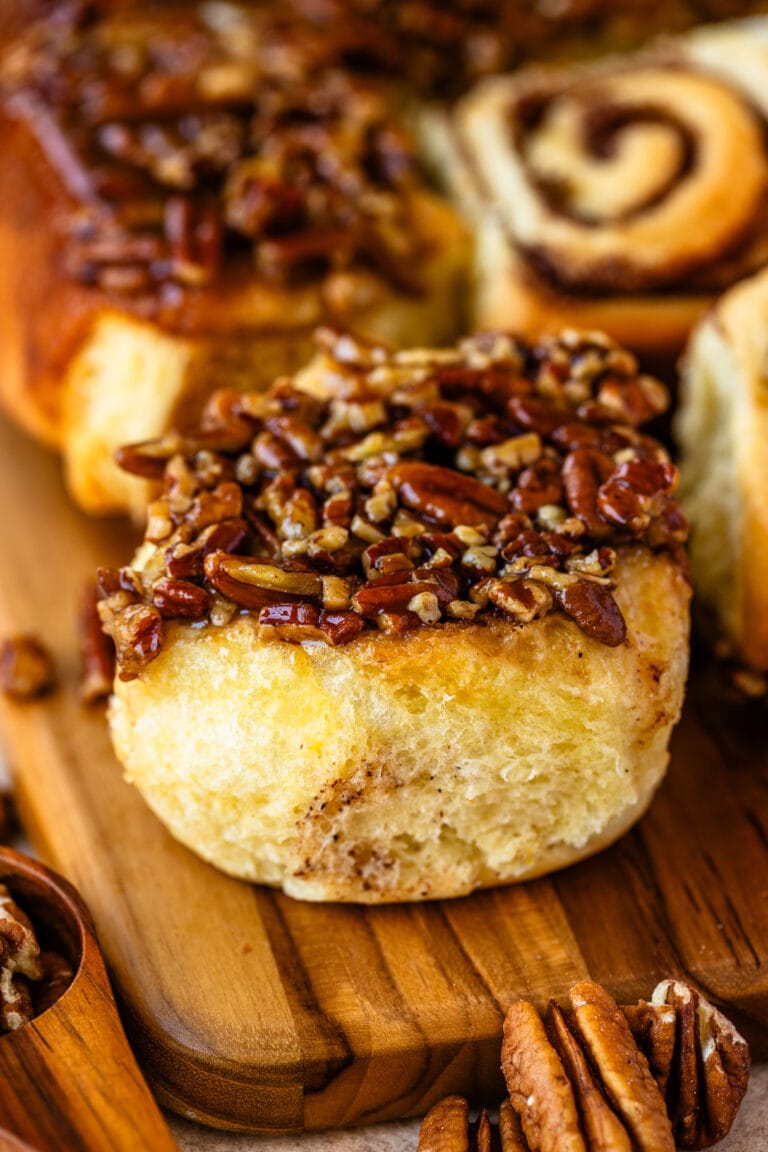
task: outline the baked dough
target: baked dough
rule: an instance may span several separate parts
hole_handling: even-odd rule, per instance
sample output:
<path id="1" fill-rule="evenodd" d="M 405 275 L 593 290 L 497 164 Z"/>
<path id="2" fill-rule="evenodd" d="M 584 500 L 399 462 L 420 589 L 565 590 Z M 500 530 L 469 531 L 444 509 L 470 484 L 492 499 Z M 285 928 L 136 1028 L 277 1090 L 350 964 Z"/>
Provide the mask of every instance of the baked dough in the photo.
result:
<path id="1" fill-rule="evenodd" d="M 690 553 L 693 577 L 700 601 L 711 611 L 715 630 L 733 657 L 758 671 L 768 671 L 768 590 L 765 577 L 768 564 L 768 272 L 763 272 L 728 291 L 694 331 L 682 364 L 681 403 L 675 426 L 681 448 L 681 494 L 691 525 Z"/>
<path id="2" fill-rule="evenodd" d="M 452 896 L 559 868 L 615 840 L 643 813 L 665 771 L 669 735 L 680 711 L 686 673 L 689 589 L 680 549 L 685 532 L 674 497 L 675 473 L 663 449 L 636 427 L 664 402 L 659 384 L 637 375 L 635 361 L 602 337 L 571 332 L 534 346 L 496 334 L 467 339 L 459 348 L 394 352 L 326 332 L 326 351 L 291 385 L 283 382 L 267 397 L 219 397 L 198 437 L 127 448 L 121 458 L 136 470 L 165 466 L 165 494 L 151 505 L 145 541 L 127 570 L 102 572 L 101 618 L 118 646 L 118 676 L 109 712 L 113 744 L 129 778 L 176 837 L 222 869 L 308 899 L 380 902 Z"/>
<path id="3" fill-rule="evenodd" d="M 556 613 L 519 629 L 497 620 L 488 626 L 447 624 L 394 636 L 368 631 L 345 648 L 263 641 L 252 617 L 201 633 L 190 625 L 175 627 L 157 660 L 135 681 L 118 681 L 109 714 L 114 744 L 127 775 L 173 835 L 213 864 L 237 876 L 273 885 L 304 899 L 376 902 L 457 896 L 477 888 L 537 876 L 593 853 L 622 835 L 645 811 L 666 768 L 668 737 L 679 714 L 686 672 L 688 587 L 679 569 L 667 559 L 632 551 L 620 559 L 617 597 L 627 622 L 628 643 L 614 650 L 584 636 L 573 623 Z"/>
<path id="4" fill-rule="evenodd" d="M 768 39 L 755 30 L 703 29 L 641 53 L 568 68 L 529 70 L 484 81 L 449 112 L 432 110 L 423 120 L 424 143 L 442 179 L 476 229 L 474 321 L 481 326 L 514 328 L 532 336 L 567 324 L 604 330 L 647 360 L 668 367 L 681 350 L 692 325 L 724 289 L 768 260 L 768 156 L 765 145 L 768 104 Z"/>
<path id="5" fill-rule="evenodd" d="M 62 451 L 69 490 L 84 509 L 96 513 L 144 510 L 146 486 L 116 469 L 112 454 L 122 442 L 160 435 L 168 426 L 195 427 L 205 397 L 217 386 L 264 388 L 281 373 L 293 371 L 311 355 L 311 332 L 320 321 L 339 323 L 396 344 L 453 338 L 458 321 L 468 238 L 453 209 L 430 192 L 414 166 L 395 101 L 384 82 L 338 66 L 350 45 L 333 30 L 308 33 L 275 8 L 201 4 L 138 8 L 36 25 L 8 52 L 2 73 L 5 104 L 3 164 L 0 168 L 0 336 L 4 351 L 0 402 L 26 429 Z M 314 109 L 310 127 L 294 124 L 296 109 Z"/>

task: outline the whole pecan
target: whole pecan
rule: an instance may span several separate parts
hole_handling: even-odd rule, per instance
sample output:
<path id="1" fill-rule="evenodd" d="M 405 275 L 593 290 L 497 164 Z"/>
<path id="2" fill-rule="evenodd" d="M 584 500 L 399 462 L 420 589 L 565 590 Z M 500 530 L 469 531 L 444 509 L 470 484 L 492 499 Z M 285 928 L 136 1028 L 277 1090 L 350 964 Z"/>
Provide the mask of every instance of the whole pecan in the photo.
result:
<path id="1" fill-rule="evenodd" d="M 161 578 L 154 583 L 152 590 L 152 602 L 163 617 L 195 620 L 204 618 L 210 609 L 211 595 L 205 588 L 186 580 L 169 578 Z"/>
<path id="2" fill-rule="evenodd" d="M 577 581 L 557 590 L 555 595 L 558 602 L 566 613 L 574 619 L 585 634 L 610 647 L 616 647 L 626 639 L 626 624 L 622 614 L 610 590 L 600 585 L 585 581 Z"/>
<path id="3" fill-rule="evenodd" d="M 398 492 L 404 504 L 418 513 L 441 525 L 494 525 L 508 509 L 507 501 L 500 493 L 479 481 L 446 468 L 420 462 L 408 462 L 397 464 L 387 472 L 388 478 Z"/>
<path id="4" fill-rule="evenodd" d="M 610 533 L 610 528 L 600 514 L 601 510 L 598 504 L 598 491 L 614 472 L 614 462 L 602 452 L 593 448 L 576 448 L 568 453 L 562 465 L 562 481 L 567 504 L 572 513 L 582 521 L 593 538 L 600 539 L 607 537 Z"/>

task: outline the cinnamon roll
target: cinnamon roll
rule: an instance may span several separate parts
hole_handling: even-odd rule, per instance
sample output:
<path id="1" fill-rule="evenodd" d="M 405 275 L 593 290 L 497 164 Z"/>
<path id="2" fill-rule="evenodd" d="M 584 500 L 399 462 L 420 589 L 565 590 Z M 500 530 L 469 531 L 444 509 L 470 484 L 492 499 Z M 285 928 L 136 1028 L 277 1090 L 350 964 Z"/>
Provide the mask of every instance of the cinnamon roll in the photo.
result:
<path id="1" fill-rule="evenodd" d="M 531 334 L 566 322 L 603 329 L 639 353 L 667 360 L 678 353 L 691 326 L 720 291 L 768 260 L 768 156 L 765 121 L 768 114 L 768 45 L 755 35 L 730 29 L 696 32 L 641 55 L 613 58 L 596 64 L 552 71 L 530 71 L 485 81 L 460 103 L 452 116 L 434 113 L 426 121 L 425 140 L 445 179 L 477 230 L 475 321 L 482 325 L 506 325 Z"/>
<path id="2" fill-rule="evenodd" d="M 32 28 L 6 54 L 2 69 L 5 144 L 0 172 L 0 335 L 4 352 L 0 399 L 25 427 L 63 450 L 69 489 L 89 512 L 119 511 L 144 500 L 143 486 L 114 467 L 112 452 L 126 439 L 157 435 L 170 424 L 191 426 L 212 386 L 259 386 L 302 363 L 311 350 L 310 333 L 320 320 L 340 322 L 394 344 L 454 334 L 466 240 L 455 211 L 428 190 L 417 167 L 391 85 L 384 75 L 392 64 L 386 45 L 369 44 L 367 24 L 322 29 L 305 24 L 281 4 L 253 6 L 224 3 L 76 6 Z"/>
<path id="3" fill-rule="evenodd" d="M 100 615 L 117 648 L 118 672 L 109 712 L 113 742 L 127 775 L 176 837 L 226 872 L 281 887 L 299 898 L 377 902 L 444 897 L 540 874 L 590 854 L 622 834 L 645 810 L 665 770 L 669 735 L 679 714 L 686 673 L 689 589 L 682 546 L 687 531 L 675 497 L 676 471 L 664 449 L 640 429 L 667 401 L 665 389 L 608 339 L 569 331 L 534 344 L 495 333 L 465 339 L 458 347 L 393 351 L 326 331 L 320 357 L 292 381 L 283 379 L 268 394 L 215 396 L 199 432 L 123 449 L 123 466 L 163 480 L 163 494 L 150 505 L 144 542 L 129 566 L 100 571 Z"/>
<path id="4" fill-rule="evenodd" d="M 768 381 L 768 270 L 729 290 L 695 329 L 683 360 L 681 403 L 676 425 L 681 448 L 682 495 L 691 523 L 691 565 L 699 602 L 713 613 L 705 623 L 713 623 L 722 650 L 755 671 L 768 673 Z"/>

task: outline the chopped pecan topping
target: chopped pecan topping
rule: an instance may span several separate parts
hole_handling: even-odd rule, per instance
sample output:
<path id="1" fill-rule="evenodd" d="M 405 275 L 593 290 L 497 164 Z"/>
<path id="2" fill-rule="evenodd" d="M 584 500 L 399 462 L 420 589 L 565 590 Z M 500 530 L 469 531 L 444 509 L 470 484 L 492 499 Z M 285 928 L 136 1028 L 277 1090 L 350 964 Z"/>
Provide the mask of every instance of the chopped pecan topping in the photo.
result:
<path id="1" fill-rule="evenodd" d="M 412 191 L 419 182 L 409 141 L 395 114 L 387 73 L 396 61 L 393 46 L 349 12 L 338 22 L 305 20 L 288 4 L 176 3 L 110 12 L 80 3 L 31 28 L 5 60 L 0 81 L 8 111 L 26 121 L 73 198 L 73 211 L 61 221 L 65 270 L 82 283 L 149 305 L 214 282 L 227 260 L 273 281 L 333 280 L 350 268 L 370 267 L 405 292 L 418 292 L 422 244 L 413 221 Z M 327 298 L 344 303 L 337 287 Z"/>
<path id="2" fill-rule="evenodd" d="M 30 700 L 42 696 L 52 689 L 56 679 L 53 657 L 39 638 L 31 634 L 21 634 L 4 639 L 0 647 L 0 688 L 7 695 L 18 700 Z"/>
<path id="3" fill-rule="evenodd" d="M 588 637 L 611 647 L 624 643 L 626 626 L 613 594 L 621 548 L 639 544 L 677 556 L 683 527 L 674 498 L 676 473 L 661 446 L 629 425 L 581 416 L 609 373 L 617 388 L 636 379 L 636 362 L 608 341 L 586 358 L 583 341 L 571 332 L 534 346 L 501 334 L 480 334 L 451 349 L 395 351 L 324 329 L 313 396 L 284 379 L 265 395 L 221 393 L 211 400 L 198 433 L 127 447 L 119 454 L 123 468 L 146 477 L 164 469 L 164 492 L 151 504 L 144 543 L 132 567 L 102 576 L 101 616 L 118 648 L 121 676 L 134 675 L 160 650 L 163 620 L 229 621 L 236 612 L 254 613 L 272 638 L 348 643 L 368 627 L 396 633 L 449 621 L 456 627 L 500 618 L 521 627 L 555 612 L 570 617 Z M 434 412 L 460 412 L 449 436 Z M 468 461 L 467 450 L 482 427 L 485 445 Z"/>
<path id="4" fill-rule="evenodd" d="M 566 1011 L 551 1001 L 543 1020 L 533 1005 L 522 1000 L 511 1005 L 505 1018 L 502 1048 L 502 1067 L 510 1097 L 500 1105 L 498 1127 L 490 1123 L 484 1111 L 472 1122 L 468 1103 L 459 1096 L 448 1097 L 431 1108 L 422 1125 L 418 1152 L 479 1152 L 492 1149 L 510 1152 L 674 1152 L 675 1147 L 702 1149 L 722 1138 L 729 1130 L 747 1087 L 749 1064 L 748 1047 L 729 1022 L 690 987 L 678 981 L 666 980 L 655 989 L 651 1001 L 620 1008 L 602 986 L 585 979 L 571 989 Z"/>

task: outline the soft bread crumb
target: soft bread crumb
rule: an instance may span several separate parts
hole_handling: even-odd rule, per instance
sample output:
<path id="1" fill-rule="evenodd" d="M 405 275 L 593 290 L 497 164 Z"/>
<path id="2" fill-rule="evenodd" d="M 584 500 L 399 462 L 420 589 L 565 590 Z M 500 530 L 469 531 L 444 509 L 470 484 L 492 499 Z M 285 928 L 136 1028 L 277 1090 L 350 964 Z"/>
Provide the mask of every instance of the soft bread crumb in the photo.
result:
<path id="1" fill-rule="evenodd" d="M 175 836 L 223 870 L 309 899 L 378 902 L 460 895 L 480 886 L 518 880 L 571 862 L 619 836 L 645 809 L 666 768 L 668 736 L 680 710 L 687 666 L 688 586 L 678 567 L 667 558 L 637 547 L 621 554 L 617 596 L 628 625 L 628 642 L 614 649 L 591 640 L 561 613 L 518 627 L 494 618 L 484 625 L 445 624 L 394 637 L 369 631 L 344 648 L 264 641 L 252 619 L 241 618 L 221 628 L 176 625 L 158 658 L 134 681 L 117 683 L 110 713 L 114 746 L 132 781 Z"/>

